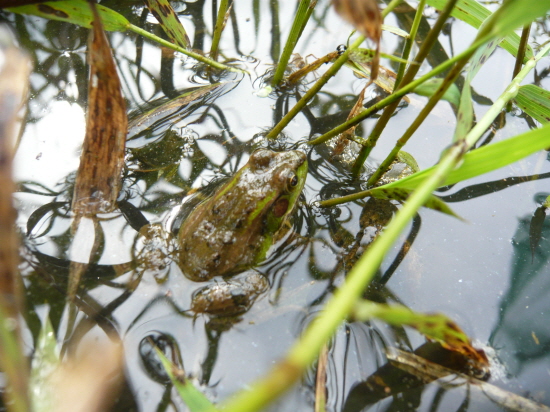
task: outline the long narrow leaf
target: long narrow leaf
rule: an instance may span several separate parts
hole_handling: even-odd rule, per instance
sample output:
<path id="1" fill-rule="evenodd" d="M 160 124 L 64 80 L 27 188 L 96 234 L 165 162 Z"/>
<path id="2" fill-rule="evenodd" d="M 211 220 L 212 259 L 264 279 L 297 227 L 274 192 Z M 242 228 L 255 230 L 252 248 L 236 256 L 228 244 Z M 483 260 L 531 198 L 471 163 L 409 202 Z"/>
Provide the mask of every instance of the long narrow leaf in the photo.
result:
<path id="1" fill-rule="evenodd" d="M 186 49 L 191 48 L 190 41 L 184 28 L 171 6 L 168 0 L 145 0 L 148 7 L 159 22 L 164 31 L 173 42 Z"/>
<path id="2" fill-rule="evenodd" d="M 459 0 L 451 15 L 478 29 L 485 19 L 491 15 L 491 12 L 481 4 L 474 0 Z M 505 37 L 501 45 L 503 48 L 516 57 L 520 41 L 520 36 L 514 33 L 512 33 Z M 427 3 L 431 6 L 441 10 L 445 7 L 447 0 L 427 0 Z M 531 48 L 527 46 L 524 61 L 534 56 Z"/>
<path id="3" fill-rule="evenodd" d="M 83 0 L 71 0 L 69 1 L 61 1 L 47 2 L 9 8 L 7 10 L 14 13 L 33 15 L 49 19 L 67 22 L 88 28 L 92 28 L 93 16 L 90 7 L 87 1 Z M 101 5 L 97 5 L 97 9 L 102 21 L 104 30 L 111 31 L 126 31 L 130 25 L 129 21 L 123 16 L 116 12 Z"/>
<path id="4" fill-rule="evenodd" d="M 515 101 L 520 108 L 526 113 L 541 123 L 546 123 L 550 122 L 550 92 L 534 85 L 524 85 L 519 88 L 519 92 L 515 99 Z"/>
<path id="5" fill-rule="evenodd" d="M 34 412 L 51 411 L 53 406 L 53 397 L 54 389 L 52 380 L 52 376 L 60 364 L 59 351 L 55 334 L 49 318 L 50 317 L 46 317 L 39 334 L 33 356 L 30 379 L 30 393 Z"/>
<path id="6" fill-rule="evenodd" d="M 217 410 L 213 404 L 198 390 L 193 385 L 190 381 L 185 378 L 178 377 L 175 375 L 173 366 L 170 362 L 158 348 L 154 348 L 160 359 L 163 366 L 170 378 L 172 383 L 181 397 L 189 408 L 191 412 L 216 412 Z"/>
<path id="7" fill-rule="evenodd" d="M 479 148 L 465 155 L 464 160 L 460 167 L 450 173 L 442 186 L 454 184 L 503 167 L 530 155 L 540 150 L 550 147 L 550 123 L 541 128 L 527 132 L 506 140 Z M 416 188 L 435 167 L 434 166 L 403 179 L 380 187 L 399 187 L 412 189 Z"/>

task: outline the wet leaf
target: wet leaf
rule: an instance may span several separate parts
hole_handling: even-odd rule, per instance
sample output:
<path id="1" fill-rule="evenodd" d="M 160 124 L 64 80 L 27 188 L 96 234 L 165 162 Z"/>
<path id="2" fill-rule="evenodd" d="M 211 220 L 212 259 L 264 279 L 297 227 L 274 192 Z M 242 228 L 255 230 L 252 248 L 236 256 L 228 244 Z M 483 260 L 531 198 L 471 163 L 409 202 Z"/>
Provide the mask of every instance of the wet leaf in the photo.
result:
<path id="1" fill-rule="evenodd" d="M 93 14 L 87 1 L 83 0 L 71 0 L 69 1 L 54 1 L 9 8 L 7 10 L 14 13 L 23 14 L 34 15 L 48 19 L 67 22 L 91 29 L 94 20 Z M 96 7 L 101 18 L 104 29 L 108 31 L 126 31 L 130 24 L 128 20 L 118 13 L 104 6 L 98 5 Z"/>
<path id="2" fill-rule="evenodd" d="M 47 412 L 53 410 L 53 397 L 55 390 L 52 380 L 53 374 L 60 365 L 59 349 L 58 349 L 56 336 L 48 315 L 46 316 L 38 337 L 33 355 L 30 376 L 30 391 L 32 399 L 33 411 L 38 412 Z"/>
<path id="3" fill-rule="evenodd" d="M 488 360 L 484 352 L 476 349 L 472 346 L 469 338 L 461 329 L 458 325 L 443 314 L 425 314 L 414 312 L 403 306 L 381 304 L 363 300 L 357 303 L 353 315 L 354 319 L 363 321 L 374 318 L 378 318 L 390 324 L 402 326 L 404 325 L 412 327 L 429 338 L 440 342 L 445 348 L 459 353 L 470 359 L 475 366 L 481 370 L 489 368 Z"/>
<path id="4" fill-rule="evenodd" d="M 485 35 L 490 35 L 496 37 L 502 37 L 512 33 L 516 29 L 520 28 L 538 18 L 545 16 L 550 7 L 550 2 L 537 0 L 509 0 L 503 2 L 501 6 L 485 20 L 483 25 L 478 33 L 477 38 L 481 38 Z"/>
<path id="5" fill-rule="evenodd" d="M 542 236 L 542 232 L 546 215 L 546 206 L 539 206 L 536 210 L 532 218 L 531 219 L 529 231 L 530 247 L 532 254 L 532 259 L 534 259 L 535 253 L 539 245 Z"/>
<path id="6" fill-rule="evenodd" d="M 434 94 L 441 85 L 444 79 L 436 78 L 432 78 L 414 89 L 414 93 L 418 94 L 423 96 L 430 97 Z M 447 90 L 442 97 L 443 100 L 446 100 L 458 108 L 460 101 L 460 92 L 457 86 L 453 83 Z"/>
<path id="7" fill-rule="evenodd" d="M 489 10 L 475 0 L 459 0 L 453 10 L 451 15 L 463 21 L 477 29 L 491 13 Z M 515 33 L 513 33 L 506 36 L 500 45 L 510 53 L 516 57 L 520 41 L 520 36 Z M 440 10 L 443 10 L 447 3 L 447 0 L 427 0 L 427 4 Z M 530 46 L 527 46 L 524 62 L 533 57 L 533 52 Z"/>
<path id="8" fill-rule="evenodd" d="M 550 92 L 535 85 L 524 85 L 519 88 L 519 92 L 515 99 L 516 104 L 527 114 L 543 124 L 550 122 Z"/>
<path id="9" fill-rule="evenodd" d="M 411 168 L 412 172 L 415 173 L 419 171 L 420 171 L 420 169 L 416 160 L 411 154 L 405 151 L 401 150 L 400 150 L 397 155 L 397 160 L 400 162 L 404 163 Z"/>
<path id="10" fill-rule="evenodd" d="M 344 132 L 339 136 L 337 141 L 332 152 L 332 156 L 337 156 L 341 155 L 344 151 L 346 147 L 350 142 L 354 134 L 357 124 Z M 363 106 L 364 96 L 367 86 L 365 86 L 360 93 L 357 100 L 349 114 L 347 118 L 349 120 L 354 117 L 358 114 L 363 110 Z"/>
<path id="11" fill-rule="evenodd" d="M 156 348 L 155 349 L 163 365 L 179 395 L 184 401 L 189 408 L 191 412 L 213 412 L 217 411 L 214 405 L 198 390 L 194 386 L 185 376 L 184 372 L 180 369 L 171 364 L 171 363 L 165 356 L 160 349 Z"/>
<path id="12" fill-rule="evenodd" d="M 127 129 L 126 104 L 121 92 L 120 82 L 111 53 L 111 49 L 103 30 L 98 15 L 92 33 L 92 39 L 88 47 L 89 51 L 90 78 L 89 82 L 88 107 L 85 138 L 75 184 L 72 207 L 77 214 L 90 215 L 108 212 L 114 209 L 121 185 L 121 173 L 124 162 L 124 154 Z"/>
<path id="13" fill-rule="evenodd" d="M 146 129 L 156 122 L 174 114 L 191 103 L 209 95 L 223 85 L 223 83 L 215 83 L 217 84 L 207 85 L 192 89 L 173 99 L 168 101 L 153 109 L 149 110 L 134 117 L 128 123 L 129 136 L 134 136 Z"/>
<path id="14" fill-rule="evenodd" d="M 172 41 L 185 49 L 191 48 L 190 41 L 184 28 L 171 6 L 168 0 L 144 0 L 145 3 L 154 16 L 159 21 L 162 28 Z"/>
<path id="15" fill-rule="evenodd" d="M 550 146 L 550 123 L 542 127 L 499 142 L 483 146 L 468 153 L 464 156 L 463 161 L 459 167 L 450 173 L 442 186 L 450 185 L 497 169 L 512 163 Z M 404 188 L 413 189 L 417 187 L 426 177 L 432 171 L 434 167 L 430 167 L 403 179 L 381 186 L 376 189 L 389 188 Z"/>
<path id="16" fill-rule="evenodd" d="M 381 187 L 372 189 L 364 192 L 371 196 L 379 199 L 396 200 L 403 202 L 409 197 L 413 190 L 396 188 L 387 189 L 382 186 Z M 457 218 L 463 220 L 460 216 L 455 213 L 448 205 L 435 195 L 432 194 L 424 206 L 431 209 L 444 213 Z"/>

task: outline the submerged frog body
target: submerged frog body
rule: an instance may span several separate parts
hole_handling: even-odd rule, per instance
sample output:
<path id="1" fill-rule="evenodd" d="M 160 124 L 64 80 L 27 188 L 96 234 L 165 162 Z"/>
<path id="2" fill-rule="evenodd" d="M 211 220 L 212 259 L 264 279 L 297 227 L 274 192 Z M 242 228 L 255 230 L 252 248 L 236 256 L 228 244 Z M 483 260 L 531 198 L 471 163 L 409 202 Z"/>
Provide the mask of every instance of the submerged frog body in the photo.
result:
<path id="1" fill-rule="evenodd" d="M 252 267 L 264 260 L 277 232 L 291 212 L 303 188 L 307 172 L 307 162 L 305 154 L 299 151 L 275 152 L 265 149 L 259 149 L 252 154 L 247 164 L 238 171 L 235 176 L 217 190 L 214 195 L 197 206 L 185 220 L 178 233 L 179 253 L 179 265 L 185 276 L 194 281 L 206 281 L 216 276 L 226 277 L 234 275 Z"/>

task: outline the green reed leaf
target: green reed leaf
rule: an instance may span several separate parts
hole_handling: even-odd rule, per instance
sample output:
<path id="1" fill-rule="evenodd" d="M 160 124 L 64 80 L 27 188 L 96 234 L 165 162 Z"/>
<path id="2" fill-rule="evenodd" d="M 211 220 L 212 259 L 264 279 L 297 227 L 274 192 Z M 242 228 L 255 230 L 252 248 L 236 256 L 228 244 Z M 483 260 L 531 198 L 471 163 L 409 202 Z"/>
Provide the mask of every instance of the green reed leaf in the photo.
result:
<path id="1" fill-rule="evenodd" d="M 413 190 L 412 189 L 392 188 L 387 189 L 382 186 L 381 187 L 372 189 L 368 191 L 371 196 L 380 199 L 404 201 L 409 197 Z M 447 204 L 435 195 L 431 195 L 424 205 L 426 207 L 449 215 L 457 218 L 463 220 L 460 216 L 455 213 Z"/>
<path id="2" fill-rule="evenodd" d="M 54 1 L 9 8 L 5 9 L 11 12 L 21 14 L 35 15 L 43 18 L 67 22 L 88 28 L 92 28 L 93 18 L 93 14 L 87 1 L 83 0 L 71 0 L 69 1 Z M 130 25 L 129 21 L 123 16 L 116 12 L 104 6 L 96 5 L 97 9 L 102 20 L 103 28 L 108 31 L 126 31 Z"/>
<path id="3" fill-rule="evenodd" d="M 527 114 L 543 124 L 550 122 L 550 92 L 534 85 L 524 85 L 519 88 L 519 91 L 515 99 L 516 104 Z"/>
<path id="4" fill-rule="evenodd" d="M 180 396 L 186 404 L 191 412 L 216 412 L 217 410 L 213 404 L 206 398 L 204 394 L 197 389 L 188 379 L 183 376 L 176 376 L 176 372 L 181 372 L 175 370 L 175 367 L 171 363 L 159 349 L 155 347 L 155 350 L 161 361 L 172 383 Z"/>
<path id="5" fill-rule="evenodd" d="M 509 139 L 481 147 L 466 154 L 462 163 L 458 168 L 451 172 L 441 186 L 451 185 L 492 171 L 510 164 L 550 146 L 550 123 L 540 128 L 521 134 Z M 395 188 L 399 187 L 413 189 L 417 187 L 433 170 L 437 166 L 434 166 L 395 182 L 379 187 L 382 188 Z"/>
<path id="6" fill-rule="evenodd" d="M 474 0 L 459 0 L 451 15 L 461 20 L 477 29 L 480 27 L 484 20 L 488 18 L 491 14 L 489 10 Z M 503 48 L 516 57 L 521 37 L 513 32 L 505 37 L 501 44 Z M 427 4 L 441 11 L 445 6 L 448 0 L 427 0 Z M 531 48 L 527 46 L 524 61 L 533 57 L 533 52 Z"/>
<path id="7" fill-rule="evenodd" d="M 55 334 L 51 323 L 49 317 L 46 317 L 39 334 L 33 356 L 30 377 L 30 386 L 29 390 L 31 397 L 34 412 L 51 411 L 53 408 L 53 397 L 54 389 L 52 380 L 52 376 L 60 364 L 59 351 Z"/>
<path id="8" fill-rule="evenodd" d="M 173 42 L 186 49 L 191 47 L 190 41 L 184 28 L 171 6 L 168 0 L 144 0 L 148 8 L 159 22 L 162 28 L 167 35 Z"/>

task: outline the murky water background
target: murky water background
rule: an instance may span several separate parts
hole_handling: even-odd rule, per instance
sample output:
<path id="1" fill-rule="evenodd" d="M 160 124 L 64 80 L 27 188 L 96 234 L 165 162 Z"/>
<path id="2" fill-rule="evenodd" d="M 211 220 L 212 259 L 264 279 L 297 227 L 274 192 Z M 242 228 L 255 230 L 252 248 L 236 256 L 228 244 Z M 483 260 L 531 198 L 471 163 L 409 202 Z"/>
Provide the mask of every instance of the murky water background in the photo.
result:
<path id="1" fill-rule="evenodd" d="M 131 261 L 136 233 L 118 213 L 102 217 L 101 226 L 105 241 L 94 272 L 89 273 L 81 294 L 83 302 L 103 314 L 96 327 L 78 318 L 84 341 L 103 341 L 107 330 L 114 330 L 124 340 L 128 401 L 118 410 L 170 410 L 165 377 L 155 368 L 144 339 L 149 336 L 180 354 L 183 366 L 213 400 L 223 400 L 265 373 L 287 350 L 343 278 L 347 267 L 380 229 L 359 219 L 366 201 L 324 210 L 317 208 L 314 202 L 360 186 L 348 179 L 343 168 L 329 163 L 326 152 L 304 146 L 312 131 L 326 130 L 344 119 L 366 81 L 355 78 L 349 70 L 342 70 L 315 99 L 308 118 L 300 114 L 285 130 L 285 138 L 267 145 L 282 150 L 297 145 L 308 154 L 310 169 L 304 196 L 293 224 L 300 236 L 283 246 L 258 269 L 267 276 L 272 286 L 237 323 L 227 323 L 185 314 L 197 285 L 185 278 L 173 262 L 163 273 L 144 272 L 135 291 L 125 290 L 130 274 L 114 278 L 108 268 Z M 393 263 L 407 232 L 379 270 L 386 283 L 374 296 L 375 300 L 402 303 L 417 311 L 443 312 L 456 321 L 482 347 L 494 354 L 492 384 L 550 405 L 550 372 L 548 314 L 550 224 L 544 227 L 541 244 L 533 257 L 529 247 L 529 221 L 534 211 L 550 190 L 545 180 L 550 169 L 546 153 L 540 153 L 521 162 L 461 184 L 439 193 L 466 222 L 423 208 L 414 228 L 419 232 L 403 261 Z M 69 244 L 69 221 L 66 212 L 85 128 L 86 84 L 85 48 L 88 30 L 62 23 L 2 13 L 35 61 L 27 119 L 17 152 L 15 176 L 21 187 L 16 197 L 22 233 L 32 219 L 32 231 L 24 239 L 22 269 L 27 291 L 29 352 L 41 319 L 49 312 L 61 342 L 67 324 L 64 302 L 68 270 L 60 264 L 69 260 L 87 262 L 91 248 L 91 223 Z M 251 75 L 226 74 L 219 81 L 225 84 L 194 105 L 132 138 L 128 146 L 135 149 L 160 141 L 158 153 L 173 154 L 162 171 L 136 173 L 130 153 L 124 189 L 127 197 L 152 222 L 165 223 L 188 189 L 200 187 L 221 174 L 229 175 L 243 165 L 254 147 L 266 145 L 259 134 L 273 125 L 295 100 L 293 96 L 259 97 L 263 76 L 272 64 L 272 50 L 280 43 L 272 26 L 272 4 L 279 4 L 279 28 L 283 42 L 289 30 L 295 2 L 237 2 L 220 46 L 223 56 L 237 60 Z M 393 329 L 381 323 L 350 323 L 339 329 L 330 352 L 328 374 L 328 410 L 342 411 L 354 387 L 387 362 L 382 350 L 389 345 L 415 349 L 425 341 L 418 334 Z M 158 45 L 136 42 L 135 34 L 109 33 L 130 113 L 137 113 L 145 104 L 189 87 L 209 84 L 195 73 L 192 59 L 163 60 Z M 401 400 L 388 398 L 380 402 L 377 410 L 500 410 L 483 396 L 466 392 L 464 385 L 445 391 L 442 385 L 434 384 L 404 393 Z M 435 163 L 453 136 L 455 117 L 449 103 L 440 102 L 406 147 L 423 169 Z M 308 24 L 297 49 L 301 56 L 323 56 L 347 40 L 350 30 L 324 1 L 317 6 L 315 19 Z M 493 101 L 511 80 L 514 58 L 499 48 L 473 81 L 475 92 Z M 176 8 L 196 48 L 209 49 L 212 20 L 210 1 L 180 2 Z M 411 95 L 409 104 L 403 107 L 387 126 L 370 162 L 380 161 L 423 107 L 427 98 Z M 312 410 L 314 394 L 314 372 L 270 410 Z M 446 54 L 459 53 L 475 35 L 475 29 L 455 20 L 440 41 Z M 520 111 L 511 111 L 487 137 L 497 141 L 530 129 Z M 141 2 L 102 2 L 140 26 Z M 549 89 L 548 57 L 526 81 Z M 384 33 L 382 50 L 390 54 L 400 47 L 398 37 Z M 403 25 L 403 15 L 389 15 L 384 24 Z M 533 30 L 540 44 L 548 39 L 546 27 Z M 361 125 L 364 138 L 376 121 L 370 118 Z M 159 31 L 151 16 L 143 28 Z M 476 104 L 476 116 L 481 117 L 488 106 Z M 172 396 L 176 411 L 185 409 L 176 396 Z M 520 183 L 524 176 L 539 175 L 541 179 Z M 361 410 L 364 400 L 344 410 Z M 136 50 L 142 47 L 142 61 L 136 61 Z M 366 100 L 378 93 L 372 85 Z M 439 51 L 432 56 L 436 62 L 444 52 Z M 426 23 L 437 15 L 429 10 Z M 519 183 L 500 190 L 503 183 Z"/>

